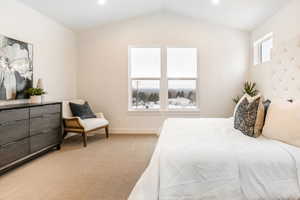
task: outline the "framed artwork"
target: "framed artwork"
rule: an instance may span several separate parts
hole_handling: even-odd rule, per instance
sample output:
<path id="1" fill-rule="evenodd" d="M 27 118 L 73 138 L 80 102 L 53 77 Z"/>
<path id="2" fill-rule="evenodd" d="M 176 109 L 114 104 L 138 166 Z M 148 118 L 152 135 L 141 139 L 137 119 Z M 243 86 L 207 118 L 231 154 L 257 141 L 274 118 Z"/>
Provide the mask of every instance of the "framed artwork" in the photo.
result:
<path id="1" fill-rule="evenodd" d="M 28 96 L 25 91 L 33 86 L 33 45 L 28 43 L 0 35 L 0 101 L 7 100 L 27 99 Z"/>

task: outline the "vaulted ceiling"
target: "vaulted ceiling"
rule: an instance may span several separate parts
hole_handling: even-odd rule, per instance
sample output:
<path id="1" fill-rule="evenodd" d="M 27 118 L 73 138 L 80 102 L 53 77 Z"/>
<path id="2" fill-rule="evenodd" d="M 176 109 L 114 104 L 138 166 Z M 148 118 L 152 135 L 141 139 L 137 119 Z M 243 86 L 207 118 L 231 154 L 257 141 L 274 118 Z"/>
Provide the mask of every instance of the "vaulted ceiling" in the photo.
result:
<path id="1" fill-rule="evenodd" d="M 108 23 L 133 17 L 160 12 L 170 12 L 201 19 L 206 21 L 244 30 L 251 30 L 271 16 L 291 0 L 218 0 L 221 2 L 217 5 L 213 4 L 212 2 L 217 0 L 107 0 L 106 5 L 99 5 L 97 0 L 18 0 L 74 30 L 78 31 Z"/>

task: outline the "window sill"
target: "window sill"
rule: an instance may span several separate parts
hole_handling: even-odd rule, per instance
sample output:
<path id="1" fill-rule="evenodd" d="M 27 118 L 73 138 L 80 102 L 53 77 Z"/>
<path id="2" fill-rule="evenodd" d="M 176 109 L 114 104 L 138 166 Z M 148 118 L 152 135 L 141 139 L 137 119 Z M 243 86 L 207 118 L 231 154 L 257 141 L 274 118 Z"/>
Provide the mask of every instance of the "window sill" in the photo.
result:
<path id="1" fill-rule="evenodd" d="M 157 110 L 153 109 L 147 110 L 138 110 L 132 109 L 127 111 L 129 112 L 127 113 L 132 114 L 161 114 L 159 115 L 166 114 L 171 114 L 178 115 L 176 114 L 183 115 L 196 114 L 196 115 L 200 114 L 200 109 L 180 109 L 164 110 Z"/>
<path id="2" fill-rule="evenodd" d="M 193 109 L 170 109 L 162 112 L 173 114 L 178 114 L 176 113 L 182 114 L 180 113 L 187 114 L 198 114 L 200 113 L 200 109 L 196 109 L 197 108 Z"/>

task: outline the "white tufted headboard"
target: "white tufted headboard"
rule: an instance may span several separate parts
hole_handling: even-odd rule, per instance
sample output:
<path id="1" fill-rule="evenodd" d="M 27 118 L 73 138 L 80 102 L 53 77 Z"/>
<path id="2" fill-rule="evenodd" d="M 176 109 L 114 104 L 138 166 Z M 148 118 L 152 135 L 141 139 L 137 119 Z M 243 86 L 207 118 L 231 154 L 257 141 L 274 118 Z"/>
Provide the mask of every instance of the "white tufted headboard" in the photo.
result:
<path id="1" fill-rule="evenodd" d="M 277 98 L 285 100 L 290 99 L 297 100 L 295 99 L 300 99 L 300 35 L 298 37 L 276 45 L 272 51 L 272 61 L 268 63 L 262 65 L 254 66 L 255 69 L 251 70 L 251 74 L 253 81 L 258 82 L 259 88 L 265 96 L 265 97 L 271 99 Z"/>

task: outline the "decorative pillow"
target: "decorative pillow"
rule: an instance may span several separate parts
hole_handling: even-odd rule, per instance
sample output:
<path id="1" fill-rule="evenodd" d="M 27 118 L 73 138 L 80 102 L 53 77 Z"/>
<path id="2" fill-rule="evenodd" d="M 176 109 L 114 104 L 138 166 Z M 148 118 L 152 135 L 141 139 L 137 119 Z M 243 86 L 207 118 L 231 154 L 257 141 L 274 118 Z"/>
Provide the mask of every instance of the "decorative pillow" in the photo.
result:
<path id="1" fill-rule="evenodd" d="M 70 102 L 71 103 L 69 103 L 72 114 L 77 117 L 80 117 L 81 119 L 96 118 L 96 116 L 92 111 L 88 103 L 86 102 L 83 104 L 78 104 Z"/>
<path id="2" fill-rule="evenodd" d="M 300 125 L 299 127 L 300 119 L 300 101 L 296 101 L 292 103 L 285 101 L 273 101 L 269 108 L 266 119 L 262 134 L 266 137 L 272 139 L 281 141 L 295 146 L 300 147 Z"/>
<path id="3" fill-rule="evenodd" d="M 264 123 L 264 107 L 262 103 L 262 97 L 259 95 L 254 97 L 250 97 L 250 96 L 246 94 L 241 99 L 237 105 L 235 110 L 234 119 L 234 128 L 241 131 L 244 134 L 251 137 L 257 137 L 261 135 L 262 130 Z"/>
<path id="4" fill-rule="evenodd" d="M 269 107 L 271 103 L 271 100 L 267 99 L 269 100 L 267 100 L 263 102 L 264 110 L 265 114 L 264 112 L 264 122 L 265 122 L 268 110 Z"/>

